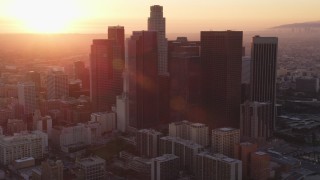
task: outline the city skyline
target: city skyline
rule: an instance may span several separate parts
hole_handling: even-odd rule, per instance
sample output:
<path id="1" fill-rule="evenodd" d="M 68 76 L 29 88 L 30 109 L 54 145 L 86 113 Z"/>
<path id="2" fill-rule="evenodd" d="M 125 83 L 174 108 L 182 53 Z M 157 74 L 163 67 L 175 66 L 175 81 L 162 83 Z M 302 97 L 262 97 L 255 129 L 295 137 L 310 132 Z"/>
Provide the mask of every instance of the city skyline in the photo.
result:
<path id="1" fill-rule="evenodd" d="M 317 10 L 320 4 L 320 2 L 313 0 L 303 3 L 297 0 L 292 1 L 286 0 L 279 2 L 275 0 L 262 2 L 258 2 L 251 0 L 238 1 L 232 0 L 214 2 L 205 0 L 199 1 L 161 1 L 157 0 L 149 1 L 144 0 L 134 1 L 123 0 L 110 2 L 98 0 L 89 1 L 81 0 L 69 0 L 65 1 L 59 0 L 54 1 L 50 0 L 31 0 L 27 1 L 9 0 L 2 0 L 0 3 L 0 23 L 2 27 L 1 33 L 103 33 L 106 31 L 103 27 L 113 24 L 119 24 L 125 26 L 128 32 L 138 29 L 148 29 L 145 21 L 149 13 L 149 5 L 158 4 L 164 7 L 167 20 L 168 33 L 179 33 L 177 32 L 192 33 L 198 32 L 201 30 L 227 30 L 225 29 L 253 31 L 254 30 L 262 30 L 284 24 L 316 21 L 320 20 L 320 15 Z"/>

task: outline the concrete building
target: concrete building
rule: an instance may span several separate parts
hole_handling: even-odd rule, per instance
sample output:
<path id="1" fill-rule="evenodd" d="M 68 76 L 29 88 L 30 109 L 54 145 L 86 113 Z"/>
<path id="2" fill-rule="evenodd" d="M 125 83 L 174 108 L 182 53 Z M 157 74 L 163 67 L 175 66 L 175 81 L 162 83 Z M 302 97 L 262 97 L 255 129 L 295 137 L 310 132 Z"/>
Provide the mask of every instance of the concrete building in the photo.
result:
<path id="1" fill-rule="evenodd" d="M 137 139 L 137 149 L 140 155 L 140 156 L 144 157 L 153 158 L 159 156 L 159 143 L 161 136 L 162 138 L 162 133 L 156 131 L 152 129 L 142 129 L 137 132 L 136 141 Z"/>
<path id="2" fill-rule="evenodd" d="M 191 171 L 193 170 L 194 162 L 194 156 L 204 150 L 203 146 L 202 146 L 191 141 L 185 140 L 175 137 L 165 136 L 167 137 L 164 137 L 160 138 L 160 155 L 167 154 L 173 154 L 179 157 L 180 159 L 180 168 L 186 170 Z"/>
<path id="3" fill-rule="evenodd" d="M 276 75 L 277 66 L 278 44 L 278 38 L 274 37 L 265 37 L 255 36 L 252 40 L 251 57 L 252 59 L 251 64 L 250 97 L 250 102 L 263 102 L 270 103 L 269 106 L 268 111 L 265 116 L 269 117 L 263 125 L 263 129 L 267 129 L 266 134 L 267 138 L 272 137 L 275 126 L 276 108 Z"/>
<path id="4" fill-rule="evenodd" d="M 272 107 L 270 103 L 266 102 L 254 102 L 246 101 L 245 103 L 241 104 L 240 109 L 241 109 L 240 114 L 240 130 L 241 138 L 246 139 L 253 139 L 261 141 L 265 141 L 269 136 L 270 132 L 270 128 L 269 130 L 267 125 L 272 118 L 272 114 L 270 112 L 272 111 Z"/>
<path id="5" fill-rule="evenodd" d="M 81 169 L 81 170 L 84 174 L 84 179 L 89 180 L 103 180 L 105 179 L 106 171 L 105 173 L 106 164 L 105 160 L 97 156 L 93 156 L 95 157 L 90 157 L 81 159 L 76 161 L 76 166 Z"/>
<path id="6" fill-rule="evenodd" d="M 175 155 L 171 154 L 164 154 L 164 155 L 152 159 L 151 168 L 151 180 L 175 180 L 178 178 L 179 172 L 179 157 Z"/>
<path id="7" fill-rule="evenodd" d="M 86 127 L 84 124 L 78 124 L 74 126 L 62 127 L 54 127 L 52 130 L 51 134 L 53 143 L 61 147 L 66 146 L 78 144 L 82 144 L 86 145 L 91 144 L 91 128 Z"/>
<path id="8" fill-rule="evenodd" d="M 91 121 L 88 122 L 89 124 L 93 122 L 97 122 L 101 124 L 101 129 L 102 133 L 106 132 L 110 132 L 116 129 L 117 125 L 116 120 L 116 113 L 114 112 L 96 112 L 91 114 Z"/>
<path id="9" fill-rule="evenodd" d="M 52 120 L 51 116 L 41 116 L 41 114 L 40 110 L 35 110 L 34 114 L 33 115 L 33 130 L 37 130 L 42 131 L 47 133 L 50 138 L 51 136 L 52 124 Z"/>
<path id="10" fill-rule="evenodd" d="M 234 157 L 234 146 L 239 143 L 240 143 L 240 131 L 239 129 L 229 128 L 220 128 L 212 130 L 212 141 L 211 145 L 212 147 L 212 151 L 215 153 L 223 154 L 230 157 Z"/>
<path id="11" fill-rule="evenodd" d="M 33 113 L 36 108 L 36 96 L 35 83 L 31 82 L 26 82 L 28 83 L 18 83 L 18 96 L 19 104 L 23 106 L 24 110 L 24 114 L 29 115 Z"/>
<path id="12" fill-rule="evenodd" d="M 236 144 L 234 149 L 235 151 L 235 156 L 234 158 L 242 161 L 242 175 L 243 179 L 249 179 L 252 171 L 255 169 L 253 168 L 252 170 L 251 164 L 252 160 L 251 159 L 251 154 L 256 152 L 259 145 L 247 142 L 243 142 L 245 143 Z"/>
<path id="13" fill-rule="evenodd" d="M 3 165 L 7 165 L 11 163 L 15 160 L 20 159 L 26 157 L 32 157 L 35 159 L 39 159 L 43 157 L 43 137 L 37 134 L 23 133 L 19 133 L 21 134 L 16 134 L 13 136 L 4 136 L 0 137 L 0 163 Z"/>
<path id="14" fill-rule="evenodd" d="M 50 99 L 61 99 L 69 96 L 69 90 L 68 75 L 65 74 L 61 71 L 53 71 L 49 73 L 47 77 L 47 98 Z"/>
<path id="15" fill-rule="evenodd" d="M 207 117 L 205 122 L 211 129 L 225 127 L 239 128 L 239 120 L 241 97 L 241 74 L 242 46 L 243 32 L 241 31 L 201 31 L 201 69 L 203 76 L 202 80 L 203 104 L 206 110 Z"/>
<path id="16" fill-rule="evenodd" d="M 202 152 L 195 156 L 195 163 L 194 167 L 195 177 L 198 180 L 241 180 L 242 178 L 242 162 L 239 160 L 233 159 L 221 154 L 212 154 L 208 152 Z"/>
<path id="17" fill-rule="evenodd" d="M 117 130 L 121 131 L 122 132 L 126 132 L 127 130 L 128 125 L 129 121 L 129 99 L 127 95 L 125 94 L 124 94 L 120 96 L 117 96 L 116 108 L 117 120 Z"/>
<path id="18" fill-rule="evenodd" d="M 209 145 L 209 135 L 208 126 L 204 125 L 206 124 L 198 123 L 194 123 L 186 121 L 182 121 L 178 122 L 174 122 L 169 124 L 169 136 L 182 138 L 180 139 L 190 140 L 200 145 L 204 146 L 204 147 Z"/>

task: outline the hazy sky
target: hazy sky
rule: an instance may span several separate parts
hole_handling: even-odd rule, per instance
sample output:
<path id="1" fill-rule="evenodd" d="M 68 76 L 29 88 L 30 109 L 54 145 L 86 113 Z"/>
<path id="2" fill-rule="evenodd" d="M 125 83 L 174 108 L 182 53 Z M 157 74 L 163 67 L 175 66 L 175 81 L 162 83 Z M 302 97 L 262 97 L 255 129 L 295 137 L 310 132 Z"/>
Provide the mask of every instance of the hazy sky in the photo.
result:
<path id="1" fill-rule="evenodd" d="M 0 0 L 0 32 L 64 32 L 87 33 L 102 33 L 106 31 L 106 27 L 110 25 L 124 25 L 127 33 L 133 30 L 139 30 L 146 29 L 147 25 L 147 18 L 149 15 L 149 6 L 156 4 L 164 6 L 164 14 L 167 20 L 167 31 L 170 33 L 195 33 L 201 30 L 259 30 L 283 24 L 298 22 L 312 21 L 316 21 L 320 20 L 320 0 L 161 0 L 58 0 Z"/>

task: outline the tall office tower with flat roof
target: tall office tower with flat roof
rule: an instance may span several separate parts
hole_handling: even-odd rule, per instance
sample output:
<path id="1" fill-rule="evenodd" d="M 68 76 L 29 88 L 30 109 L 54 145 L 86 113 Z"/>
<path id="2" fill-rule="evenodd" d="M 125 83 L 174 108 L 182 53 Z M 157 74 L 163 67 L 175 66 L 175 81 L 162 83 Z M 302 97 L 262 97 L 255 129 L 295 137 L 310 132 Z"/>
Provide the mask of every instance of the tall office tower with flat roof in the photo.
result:
<path id="1" fill-rule="evenodd" d="M 210 128 L 215 128 L 228 127 L 239 128 L 240 105 L 241 97 L 241 83 L 242 49 L 243 31 L 201 31 L 201 57 L 202 79 L 203 100 L 203 104 L 208 116 L 206 122 Z"/>
<path id="2" fill-rule="evenodd" d="M 114 41 L 113 50 L 113 63 L 112 61 L 113 69 L 113 86 L 114 94 L 117 96 L 122 94 L 123 88 L 123 75 L 125 63 L 125 30 L 123 26 L 109 26 L 108 29 L 108 39 Z"/>
<path id="3" fill-rule="evenodd" d="M 158 125 L 158 104 L 159 106 L 158 99 L 158 64 L 157 37 L 157 33 L 153 31 L 135 31 L 131 37 L 128 41 L 128 62 L 129 84 L 129 126 L 138 129 L 150 128 L 154 127 Z"/>
<path id="4" fill-rule="evenodd" d="M 277 61 L 278 41 L 278 37 L 265 37 L 255 36 L 252 40 L 251 58 L 252 60 L 251 64 L 250 97 L 250 102 L 262 102 L 271 104 L 269 110 L 266 114 L 269 118 L 263 123 L 265 127 L 261 127 L 264 131 L 263 133 L 266 138 L 271 137 L 274 130 L 275 122 L 276 111 L 275 107 L 276 95 L 276 73 Z"/>
<path id="5" fill-rule="evenodd" d="M 91 45 L 90 64 L 90 92 L 91 100 L 93 104 L 93 108 L 95 112 L 110 110 L 112 106 L 116 104 L 116 96 L 121 94 L 123 90 L 123 75 L 125 60 L 124 35 L 124 27 L 120 26 L 109 26 L 108 29 L 108 39 L 97 39 L 93 40 L 93 44 Z"/>

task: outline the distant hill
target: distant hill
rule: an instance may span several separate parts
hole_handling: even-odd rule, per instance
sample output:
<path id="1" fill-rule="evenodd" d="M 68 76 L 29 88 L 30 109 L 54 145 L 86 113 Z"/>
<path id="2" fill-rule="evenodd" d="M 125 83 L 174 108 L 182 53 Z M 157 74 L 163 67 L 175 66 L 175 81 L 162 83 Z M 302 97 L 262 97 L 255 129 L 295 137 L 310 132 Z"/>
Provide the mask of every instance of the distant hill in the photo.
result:
<path id="1" fill-rule="evenodd" d="M 312 22 L 307 22 L 299 23 L 287 24 L 274 27 L 271 29 L 277 29 L 292 28 L 320 28 L 320 21 L 316 21 Z"/>

